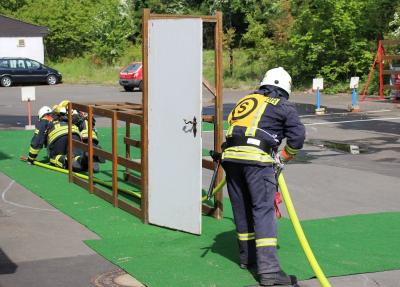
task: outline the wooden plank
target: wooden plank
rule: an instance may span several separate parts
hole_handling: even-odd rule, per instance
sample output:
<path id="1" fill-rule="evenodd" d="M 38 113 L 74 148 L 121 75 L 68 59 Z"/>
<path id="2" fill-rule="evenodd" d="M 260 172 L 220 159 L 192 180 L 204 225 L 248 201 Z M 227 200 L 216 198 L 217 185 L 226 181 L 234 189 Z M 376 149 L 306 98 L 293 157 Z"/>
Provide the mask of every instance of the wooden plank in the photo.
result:
<path id="1" fill-rule="evenodd" d="M 396 75 L 400 74 L 400 70 L 397 71 L 393 70 L 383 70 L 382 73 L 384 75 Z"/>
<path id="2" fill-rule="evenodd" d="M 214 119 L 215 120 L 213 115 L 202 115 L 202 120 L 203 122 L 214 123 Z"/>
<path id="3" fill-rule="evenodd" d="M 124 175 L 125 180 L 128 182 L 138 186 L 141 186 L 142 182 L 141 178 L 137 177 L 133 175 L 128 172 L 125 172 Z"/>
<path id="4" fill-rule="evenodd" d="M 92 120 L 93 122 L 92 106 L 89 106 L 88 111 L 88 172 L 89 180 L 88 178 L 89 184 L 89 192 L 93 194 L 93 186 L 94 188 L 93 179 L 93 139 L 92 134 L 93 130 L 93 126 Z"/>
<path id="5" fill-rule="evenodd" d="M 143 105 L 138 103 L 128 102 L 123 102 L 127 105 L 131 105 L 132 106 L 139 107 L 141 110 L 143 107 Z"/>
<path id="6" fill-rule="evenodd" d="M 200 18 L 204 21 L 202 22 L 210 22 L 215 23 L 217 20 L 216 16 L 212 16 L 204 15 L 206 16 L 201 15 L 197 16 L 198 15 L 177 15 L 159 14 L 150 14 L 148 18 L 152 20 L 157 19 L 196 19 Z"/>
<path id="7" fill-rule="evenodd" d="M 133 109 L 125 108 L 121 108 L 117 110 L 117 112 L 121 112 L 129 115 L 142 115 L 143 113 L 141 109 Z"/>
<path id="8" fill-rule="evenodd" d="M 114 110 L 123 109 L 138 110 L 138 108 L 132 105 L 130 105 L 123 103 L 118 103 L 114 104 L 110 104 L 98 106 L 104 109 Z"/>
<path id="9" fill-rule="evenodd" d="M 85 105 L 89 106 L 90 105 L 97 107 L 101 107 L 103 105 L 112 105 L 121 104 L 121 102 L 105 101 L 97 101 L 95 102 L 80 102 L 79 104 Z"/>
<path id="10" fill-rule="evenodd" d="M 223 54 L 222 56 L 223 50 L 222 46 L 223 36 L 223 31 L 222 14 L 219 10 L 216 14 L 217 18 L 217 22 L 215 26 L 215 55 L 215 82 L 216 94 L 215 103 L 215 107 L 214 138 L 214 150 L 221 153 L 221 146 L 223 139 Z M 223 219 L 223 193 L 221 192 L 216 194 L 214 198 L 214 206 L 215 210 L 214 215 L 217 219 Z M 223 175 L 222 168 L 219 168 L 217 175 L 216 183 L 222 181 Z"/>
<path id="11" fill-rule="evenodd" d="M 129 146 L 133 146 L 139 148 L 140 148 L 140 146 L 141 142 L 137 140 L 132 139 L 127 137 L 124 137 L 124 143 Z M 126 156 L 126 158 L 130 158 L 130 156 Z"/>
<path id="12" fill-rule="evenodd" d="M 118 206 L 125 211 L 138 217 L 141 218 L 142 214 L 142 211 L 138 208 L 129 204 L 126 202 L 120 199 L 118 201 Z"/>
<path id="13" fill-rule="evenodd" d="M 76 148 L 80 149 L 84 151 L 88 151 L 88 146 L 87 144 L 80 141 L 79 141 L 72 139 L 72 147 L 75 148 Z"/>
<path id="14" fill-rule="evenodd" d="M 73 184 L 74 183 L 83 188 L 87 190 L 89 190 L 89 186 L 88 182 L 83 180 L 84 179 L 79 178 L 74 175 L 72 177 Z"/>
<path id="15" fill-rule="evenodd" d="M 113 111 L 101 108 L 97 106 L 93 106 L 93 114 L 102 116 L 110 118 L 114 117 L 113 116 Z"/>
<path id="16" fill-rule="evenodd" d="M 125 137 L 124 136 L 125 150 L 125 158 L 131 159 L 129 158 L 131 157 L 130 155 L 131 145 L 125 141 L 128 139 L 130 139 L 130 123 L 128 122 L 126 122 Z M 126 167 L 125 173 L 129 173 L 129 169 L 127 168 Z"/>
<path id="17" fill-rule="evenodd" d="M 150 16 L 150 9 L 143 9 L 142 26 L 142 53 L 143 67 L 142 65 L 143 81 L 142 103 L 143 109 L 143 123 L 140 130 L 141 132 L 141 159 L 142 167 L 141 171 L 142 181 L 142 198 L 141 203 L 142 217 L 142 221 L 147 224 L 148 222 L 148 47 L 148 23 Z"/>
<path id="18" fill-rule="evenodd" d="M 202 167 L 206 169 L 213 170 L 214 170 L 214 165 L 213 161 L 205 159 L 202 159 Z"/>
<path id="19" fill-rule="evenodd" d="M 396 91 L 400 90 L 400 84 L 396 85 L 384 85 L 383 88 L 385 89 L 398 90 Z"/>
<path id="20" fill-rule="evenodd" d="M 110 203 L 113 204 L 113 196 L 110 194 L 106 192 L 100 188 L 96 186 L 94 186 L 94 190 L 93 194 L 94 194 L 98 196 L 104 200 L 105 200 Z"/>
<path id="21" fill-rule="evenodd" d="M 117 171 L 118 163 L 118 159 L 117 138 L 117 131 L 118 133 L 117 126 L 117 113 L 113 111 L 112 122 L 112 181 L 113 199 L 113 203 L 115 207 L 118 207 L 118 176 Z"/>
<path id="22" fill-rule="evenodd" d="M 202 82 L 204 87 L 215 97 L 216 95 L 216 91 L 214 87 L 203 77 L 203 81 Z"/>
<path id="23" fill-rule="evenodd" d="M 143 123 L 143 116 L 141 115 L 130 114 L 125 112 L 117 111 L 117 116 L 118 120 L 120 120 L 130 122 L 135 124 L 140 125 Z"/>
<path id="24" fill-rule="evenodd" d="M 132 169 L 140 172 L 141 170 L 141 164 L 125 158 L 120 156 L 117 156 L 118 164 L 119 164 L 130 169 Z"/>
<path id="25" fill-rule="evenodd" d="M 68 166 L 69 174 L 68 179 L 69 177 L 69 182 L 72 182 L 73 180 L 72 158 L 73 143 L 72 142 L 72 113 L 68 113 Z M 68 104 L 68 108 L 71 112 L 72 108 L 72 104 L 70 101 Z"/>
<path id="26" fill-rule="evenodd" d="M 87 113 L 88 111 L 88 106 L 80 103 L 72 103 L 72 109 L 70 110 L 74 109 L 78 111 L 85 112 Z"/>
<path id="27" fill-rule="evenodd" d="M 112 160 L 112 154 L 97 147 L 94 147 L 93 145 L 93 154 L 103 158 L 107 160 L 113 161 Z"/>

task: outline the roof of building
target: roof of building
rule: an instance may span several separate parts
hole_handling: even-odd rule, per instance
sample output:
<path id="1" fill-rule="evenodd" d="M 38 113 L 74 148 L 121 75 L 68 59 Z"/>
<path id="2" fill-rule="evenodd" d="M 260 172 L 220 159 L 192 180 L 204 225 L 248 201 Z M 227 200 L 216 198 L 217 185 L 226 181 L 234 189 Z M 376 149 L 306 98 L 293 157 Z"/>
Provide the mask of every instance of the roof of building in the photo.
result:
<path id="1" fill-rule="evenodd" d="M 49 33 L 49 29 L 47 27 L 41 26 L 36 25 L 28 23 L 15 19 L 1 15 L 0 16 L 0 37 L 44 37 Z"/>

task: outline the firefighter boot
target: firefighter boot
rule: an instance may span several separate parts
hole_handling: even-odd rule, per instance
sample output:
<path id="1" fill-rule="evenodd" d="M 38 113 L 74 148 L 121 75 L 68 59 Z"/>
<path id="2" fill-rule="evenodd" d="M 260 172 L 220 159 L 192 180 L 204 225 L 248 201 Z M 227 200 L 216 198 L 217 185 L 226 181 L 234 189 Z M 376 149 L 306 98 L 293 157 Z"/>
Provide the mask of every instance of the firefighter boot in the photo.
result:
<path id="1" fill-rule="evenodd" d="M 80 156 L 77 156 L 72 159 L 72 167 L 73 171 L 78 172 L 82 171 L 82 166 L 80 162 Z"/>
<path id="2" fill-rule="evenodd" d="M 88 161 L 89 161 L 88 157 L 88 153 L 86 151 L 80 158 L 80 163 L 82 167 L 83 170 L 88 171 Z M 94 173 L 98 173 L 100 170 L 100 166 L 98 162 L 94 161 L 93 162 L 93 171 Z"/>
<path id="3" fill-rule="evenodd" d="M 266 273 L 260 274 L 259 280 L 260 284 L 260 286 L 292 286 L 297 284 L 297 280 L 296 276 L 292 275 L 288 275 L 284 272 L 283 271 L 279 271 L 279 272 L 270 273 Z"/>

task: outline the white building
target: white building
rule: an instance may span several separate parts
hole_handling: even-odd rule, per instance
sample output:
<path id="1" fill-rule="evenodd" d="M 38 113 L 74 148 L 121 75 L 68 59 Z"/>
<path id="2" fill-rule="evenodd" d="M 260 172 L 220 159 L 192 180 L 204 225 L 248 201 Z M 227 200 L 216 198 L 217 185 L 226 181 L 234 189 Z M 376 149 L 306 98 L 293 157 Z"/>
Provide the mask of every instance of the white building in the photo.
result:
<path id="1" fill-rule="evenodd" d="M 44 64 L 44 46 L 43 39 L 49 32 L 47 27 L 39 26 L 20 21 L 15 19 L 0 15 L 0 57 L 20 57 L 32 59 Z"/>

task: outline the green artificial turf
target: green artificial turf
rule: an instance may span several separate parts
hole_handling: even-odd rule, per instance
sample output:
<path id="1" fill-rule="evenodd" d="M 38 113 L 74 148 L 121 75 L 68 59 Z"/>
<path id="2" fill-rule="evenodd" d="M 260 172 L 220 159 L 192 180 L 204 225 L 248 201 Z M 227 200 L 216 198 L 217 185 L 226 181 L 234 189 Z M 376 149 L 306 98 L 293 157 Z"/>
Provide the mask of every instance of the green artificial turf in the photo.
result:
<path id="1" fill-rule="evenodd" d="M 243 286 L 256 283 L 253 275 L 247 271 L 239 269 L 237 265 L 238 258 L 234 227 L 229 201 L 225 200 L 225 218 L 219 221 L 207 216 L 203 216 L 203 234 L 198 236 L 149 225 L 145 225 L 137 218 L 113 206 L 76 185 L 68 183 L 66 175 L 34 166 L 29 166 L 19 160 L 20 155 L 26 155 L 32 132 L 22 131 L 0 131 L 0 170 L 63 212 L 89 228 L 100 236 L 101 240 L 90 240 L 85 242 L 98 253 L 127 271 L 140 281 L 152 287 L 179 286 L 191 286 L 195 287 L 206 286 Z M 314 252 L 326 275 L 332 276 L 400 269 L 400 229 L 398 225 L 400 221 L 400 213 L 381 213 L 379 214 L 357 215 L 326 219 L 302 221 L 302 225 Z M 279 254 L 284 271 L 295 274 L 301 279 L 313 278 L 313 273 L 307 262 L 288 219 L 280 219 L 279 224 Z M 109 129 L 100 129 L 100 139 L 103 147 L 111 151 Z M 98 175 L 107 180 L 108 164 L 102 167 L 104 174 Z M 120 155 L 124 154 L 124 147 L 120 144 Z M 140 157 L 137 149 L 133 157 Z"/>

